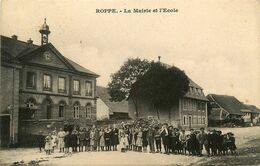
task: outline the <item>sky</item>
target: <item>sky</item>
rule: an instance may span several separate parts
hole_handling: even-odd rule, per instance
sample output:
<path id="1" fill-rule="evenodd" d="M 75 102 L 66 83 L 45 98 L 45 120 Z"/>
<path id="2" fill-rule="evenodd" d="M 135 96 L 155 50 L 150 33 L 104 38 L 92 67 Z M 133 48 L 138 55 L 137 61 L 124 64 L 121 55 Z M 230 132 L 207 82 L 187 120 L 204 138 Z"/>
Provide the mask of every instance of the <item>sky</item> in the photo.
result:
<path id="1" fill-rule="evenodd" d="M 40 35 L 39 30 L 45 17 L 50 28 L 51 33 L 48 40 L 65 56 L 100 75 L 97 85 L 106 86 L 110 79 L 110 75 L 118 70 L 123 63 L 130 57 L 134 58 L 138 57 L 156 61 L 161 55 L 161 61 L 181 68 L 194 81 L 204 89 L 205 94 L 212 93 L 236 96 L 240 101 L 250 104 L 254 104 L 260 107 L 260 21 L 260 1 L 254 0 L 181 0 L 141 0 L 43 0 L 1 0 L 0 31 L 2 35 L 9 36 L 16 34 L 19 40 L 27 41 L 31 37 L 35 44 L 40 44 Z M 104 14 L 96 13 L 96 9 L 110 9 L 113 8 L 119 10 L 136 8 L 140 9 L 173 8 L 178 9 L 177 13 L 130 13 Z"/>

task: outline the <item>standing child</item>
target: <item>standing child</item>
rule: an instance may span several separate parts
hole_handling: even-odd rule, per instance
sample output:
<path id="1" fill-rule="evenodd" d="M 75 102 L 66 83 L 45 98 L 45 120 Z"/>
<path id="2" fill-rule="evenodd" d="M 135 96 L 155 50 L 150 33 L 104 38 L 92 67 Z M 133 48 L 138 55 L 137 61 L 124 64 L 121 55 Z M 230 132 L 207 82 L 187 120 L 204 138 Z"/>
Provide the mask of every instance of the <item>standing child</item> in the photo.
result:
<path id="1" fill-rule="evenodd" d="M 183 152 L 181 153 L 186 155 L 186 145 L 187 137 L 185 133 L 185 130 L 183 129 L 180 134 L 179 139 L 182 151 Z"/>
<path id="2" fill-rule="evenodd" d="M 155 130 L 155 137 L 156 151 L 157 153 L 161 153 L 161 132 L 158 125 L 157 127 L 156 125 Z"/>
<path id="3" fill-rule="evenodd" d="M 51 154 L 52 146 L 52 134 L 50 133 L 46 136 L 45 141 L 45 147 L 46 155 L 50 155 Z"/>
<path id="4" fill-rule="evenodd" d="M 142 133 L 141 126 L 138 130 L 136 143 L 137 149 L 137 151 L 142 152 L 142 142 L 143 144 L 142 137 Z"/>
<path id="5" fill-rule="evenodd" d="M 122 133 L 122 136 L 120 142 L 121 148 L 121 152 L 126 152 L 128 144 L 128 139 L 126 134 L 124 133 Z"/>

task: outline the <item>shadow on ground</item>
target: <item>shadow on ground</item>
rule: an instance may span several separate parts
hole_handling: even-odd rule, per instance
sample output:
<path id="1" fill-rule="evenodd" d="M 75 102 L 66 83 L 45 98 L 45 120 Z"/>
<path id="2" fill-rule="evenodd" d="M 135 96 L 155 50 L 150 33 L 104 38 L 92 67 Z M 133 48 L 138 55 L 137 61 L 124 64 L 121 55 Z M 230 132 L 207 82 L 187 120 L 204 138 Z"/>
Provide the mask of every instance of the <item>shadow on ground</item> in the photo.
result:
<path id="1" fill-rule="evenodd" d="M 226 156 L 222 156 L 212 157 L 208 158 L 206 157 L 202 159 L 196 163 L 191 164 L 190 166 L 198 166 L 196 165 L 203 166 L 214 166 L 219 165 L 217 166 L 224 165 L 259 165 L 260 163 L 260 138 L 256 139 L 254 139 L 250 140 L 244 144 L 241 148 L 238 149 L 238 154 L 235 156 L 230 156 L 232 155 Z"/>

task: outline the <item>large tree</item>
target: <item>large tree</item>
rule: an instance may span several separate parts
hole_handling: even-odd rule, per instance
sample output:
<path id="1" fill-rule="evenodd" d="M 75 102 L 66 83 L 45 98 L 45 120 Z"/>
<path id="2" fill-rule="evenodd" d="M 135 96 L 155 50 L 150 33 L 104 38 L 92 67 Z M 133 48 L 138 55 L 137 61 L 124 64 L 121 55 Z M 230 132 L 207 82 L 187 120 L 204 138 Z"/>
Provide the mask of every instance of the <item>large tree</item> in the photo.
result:
<path id="1" fill-rule="evenodd" d="M 144 75 L 150 67 L 150 63 L 148 60 L 144 59 L 143 60 L 139 58 L 129 58 L 121 67 L 117 72 L 111 75 L 111 80 L 108 84 L 109 93 L 111 97 L 111 101 L 121 101 L 128 98 L 131 90 L 132 86 L 136 81 L 138 79 Z M 138 118 L 138 111 L 137 106 L 138 98 L 136 97 L 131 97 L 132 100 L 135 106 L 136 115 Z M 137 96 L 136 92 L 134 96 Z"/>
<path id="2" fill-rule="evenodd" d="M 134 89 L 138 89 L 138 93 L 139 97 L 148 101 L 153 105 L 157 112 L 158 119 L 160 119 L 159 113 L 159 109 L 162 108 L 168 108 L 169 111 L 174 104 L 178 103 L 179 99 L 184 96 L 187 92 L 189 88 L 189 80 L 185 73 L 177 67 L 165 65 L 159 62 L 153 62 L 152 61 L 151 66 L 147 72 L 141 77 L 137 80 L 133 87 L 134 88 L 130 91 L 134 91 Z M 169 117 L 170 115 L 170 110 L 169 112 Z"/>

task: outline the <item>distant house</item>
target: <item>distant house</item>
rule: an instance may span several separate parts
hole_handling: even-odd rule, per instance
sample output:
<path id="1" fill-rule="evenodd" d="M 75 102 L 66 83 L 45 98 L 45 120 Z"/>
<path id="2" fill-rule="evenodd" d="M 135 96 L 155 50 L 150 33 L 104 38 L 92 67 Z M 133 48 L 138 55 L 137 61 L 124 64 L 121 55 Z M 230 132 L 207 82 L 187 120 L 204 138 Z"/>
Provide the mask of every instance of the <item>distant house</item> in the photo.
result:
<path id="1" fill-rule="evenodd" d="M 128 102 L 125 100 L 124 100 L 120 102 L 113 102 L 109 99 L 111 99 L 111 97 L 108 92 L 108 89 L 104 87 L 98 86 L 97 87 L 97 98 L 98 96 L 97 103 L 97 120 L 112 119 L 116 120 L 121 119 L 129 119 L 128 110 Z"/>
<path id="2" fill-rule="evenodd" d="M 189 78 L 189 89 L 187 93 L 183 97 L 179 99 L 179 103 L 173 106 L 172 108 L 167 110 L 162 108 L 159 109 L 159 120 L 173 125 L 177 127 L 188 128 L 195 128 L 206 127 L 208 126 L 207 115 L 207 101 L 208 101 L 203 92 L 203 89 L 193 81 Z M 157 112 L 150 102 L 139 98 L 137 99 L 138 103 L 135 105 L 131 96 L 130 96 L 128 101 L 129 109 L 129 116 L 134 119 L 139 118 L 158 119 Z M 138 112 L 139 113 L 135 112 L 137 107 Z"/>
<path id="3" fill-rule="evenodd" d="M 243 119 L 247 119 L 247 113 L 250 111 L 246 109 L 243 103 L 241 103 L 238 99 L 233 96 L 224 95 L 208 94 L 207 97 L 209 101 L 210 112 L 209 116 L 209 120 L 212 121 L 224 121 L 228 119 L 238 119 L 236 120 Z"/>
<path id="4" fill-rule="evenodd" d="M 251 122 L 254 124 L 259 123 L 260 121 L 260 109 L 253 105 L 248 105 L 244 104 L 245 108 L 244 110 L 241 110 L 246 112 L 246 115 L 243 117 L 247 119 L 244 121 Z"/>

